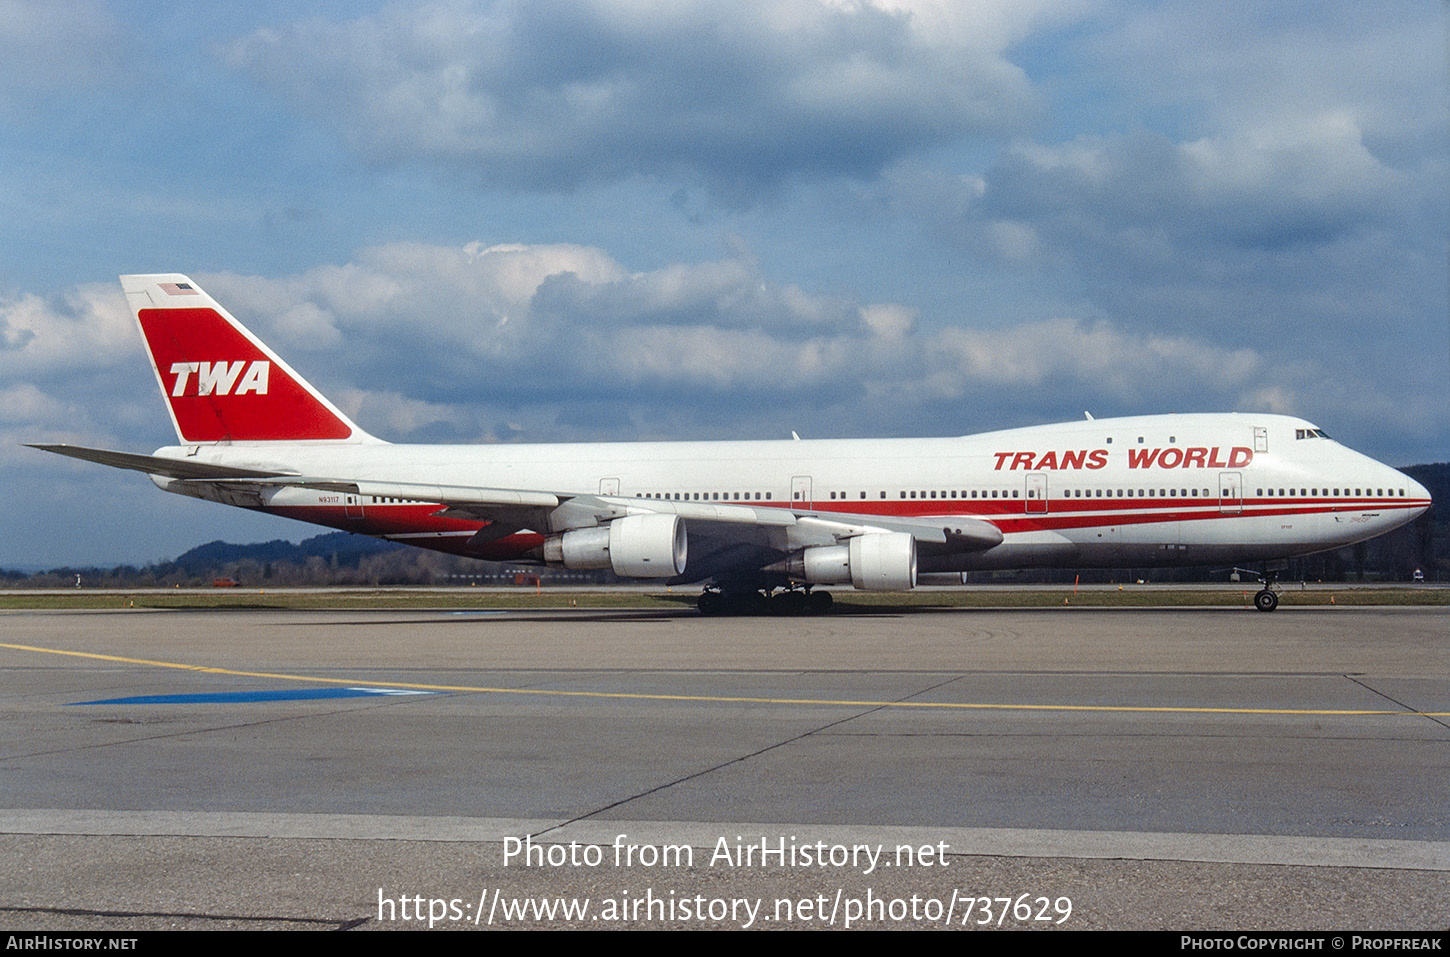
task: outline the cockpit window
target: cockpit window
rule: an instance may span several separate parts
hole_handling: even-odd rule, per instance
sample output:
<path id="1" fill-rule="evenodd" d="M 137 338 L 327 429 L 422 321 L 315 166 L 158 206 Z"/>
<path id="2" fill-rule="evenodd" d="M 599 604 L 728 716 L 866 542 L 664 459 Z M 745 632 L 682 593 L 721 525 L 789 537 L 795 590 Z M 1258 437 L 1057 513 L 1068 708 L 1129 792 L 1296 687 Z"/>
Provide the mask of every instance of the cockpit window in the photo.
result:
<path id="1" fill-rule="evenodd" d="M 1296 439 L 1330 438 L 1322 429 L 1309 428 L 1311 429 L 1296 429 L 1295 432 Z"/>

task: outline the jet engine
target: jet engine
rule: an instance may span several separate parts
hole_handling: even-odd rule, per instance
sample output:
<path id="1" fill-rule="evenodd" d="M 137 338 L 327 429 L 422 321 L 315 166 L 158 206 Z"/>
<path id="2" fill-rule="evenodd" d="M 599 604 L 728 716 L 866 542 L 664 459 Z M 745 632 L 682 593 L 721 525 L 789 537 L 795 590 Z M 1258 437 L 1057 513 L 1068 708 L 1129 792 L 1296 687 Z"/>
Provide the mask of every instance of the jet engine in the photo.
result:
<path id="1" fill-rule="evenodd" d="M 917 565 L 916 541 L 909 533 L 874 533 L 853 537 L 844 545 L 810 547 L 767 570 L 784 572 L 794 579 L 810 584 L 841 584 L 849 582 L 857 589 L 872 591 L 908 591 L 916 585 Z"/>
<path id="2" fill-rule="evenodd" d="M 686 566 L 687 540 L 684 524 L 677 515 L 652 514 L 631 516 L 612 521 L 608 525 L 574 530 L 547 539 L 544 544 L 544 559 L 551 564 L 561 564 L 570 569 L 611 568 L 617 576 L 638 578 L 667 578 L 680 574 Z"/>

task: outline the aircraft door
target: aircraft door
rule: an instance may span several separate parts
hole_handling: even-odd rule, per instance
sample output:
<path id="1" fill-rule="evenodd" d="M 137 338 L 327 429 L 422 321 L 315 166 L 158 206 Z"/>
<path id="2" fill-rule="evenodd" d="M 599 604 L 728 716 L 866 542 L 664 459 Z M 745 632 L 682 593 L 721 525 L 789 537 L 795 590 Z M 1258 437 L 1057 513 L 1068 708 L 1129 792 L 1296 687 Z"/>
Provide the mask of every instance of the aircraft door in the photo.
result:
<path id="1" fill-rule="evenodd" d="M 599 485 L 599 494 L 603 496 L 617 497 L 619 495 L 620 481 L 618 478 L 601 478 Z"/>
<path id="2" fill-rule="evenodd" d="M 1025 475 L 1026 486 L 1025 491 L 1025 512 L 1030 513 L 1046 513 L 1048 509 L 1047 474 L 1042 472 L 1030 472 Z"/>
<path id="3" fill-rule="evenodd" d="M 1221 472 L 1219 476 L 1220 496 L 1220 514 L 1240 514 L 1243 510 L 1242 474 L 1238 472 Z"/>
<path id="4" fill-rule="evenodd" d="M 812 489 L 812 481 L 811 476 L 792 476 L 792 484 L 791 507 L 809 510 L 813 508 Z"/>
<path id="5" fill-rule="evenodd" d="M 347 519 L 360 520 L 364 518 L 364 510 L 361 495 L 345 494 L 344 499 L 345 516 Z"/>
<path id="6" fill-rule="evenodd" d="M 1256 453 L 1268 452 L 1268 429 L 1265 427 L 1254 427 L 1254 449 Z"/>

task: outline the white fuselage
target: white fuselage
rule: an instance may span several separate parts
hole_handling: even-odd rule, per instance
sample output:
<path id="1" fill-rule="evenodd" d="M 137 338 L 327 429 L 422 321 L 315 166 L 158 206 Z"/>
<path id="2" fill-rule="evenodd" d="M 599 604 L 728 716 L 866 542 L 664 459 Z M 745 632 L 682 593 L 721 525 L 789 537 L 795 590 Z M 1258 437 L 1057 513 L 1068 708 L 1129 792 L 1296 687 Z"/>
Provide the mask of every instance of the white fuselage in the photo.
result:
<path id="1" fill-rule="evenodd" d="M 873 517 L 934 521 L 949 529 L 953 518 L 988 521 L 1004 534 L 1000 545 L 971 551 L 929 550 L 921 557 L 922 572 L 1009 568 L 1204 564 L 1275 559 L 1334 548 L 1372 537 L 1412 520 L 1430 505 L 1428 491 L 1408 476 L 1339 444 L 1302 419 L 1253 414 L 1185 414 L 1080 421 L 952 438 L 456 446 L 406 446 L 372 442 L 223 444 L 161 449 L 158 456 L 366 482 L 540 490 L 565 496 L 594 495 L 665 502 L 743 504 L 865 524 Z M 526 556 L 552 528 L 532 528 L 484 547 L 463 547 L 485 523 L 438 517 L 421 496 L 406 499 L 289 487 L 228 493 L 157 478 L 164 488 L 420 545 L 499 559 Z M 817 544 L 807 523 L 801 528 L 762 530 L 762 543 L 782 554 Z"/>

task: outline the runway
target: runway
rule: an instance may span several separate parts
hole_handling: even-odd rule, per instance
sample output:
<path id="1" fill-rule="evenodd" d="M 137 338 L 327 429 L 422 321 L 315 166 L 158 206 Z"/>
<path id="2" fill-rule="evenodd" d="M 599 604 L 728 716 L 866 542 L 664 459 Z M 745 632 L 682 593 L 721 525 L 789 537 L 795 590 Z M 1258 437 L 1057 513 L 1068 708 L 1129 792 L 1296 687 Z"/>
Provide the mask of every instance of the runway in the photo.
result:
<path id="1" fill-rule="evenodd" d="M 1429 929 L 1450 925 L 1450 658 L 1443 610 L 1327 607 L 1262 614 L 1237 609 L 964 611 L 901 609 L 809 619 L 704 619 L 692 612 L 5 612 L 0 707 L 8 733 L 0 750 L 0 910 L 13 927 L 428 927 L 399 913 L 399 900 L 451 902 L 441 926 L 840 926 L 856 903 L 859 926 L 979 926 L 982 898 L 1030 902 L 986 926 Z M 499 900 L 587 900 L 589 915 L 500 918 Z M 765 901 L 747 925 L 747 911 L 681 916 L 682 900 Z M 505 859 L 509 839 L 533 835 L 541 860 Z M 877 848 L 879 864 L 835 863 L 835 848 Z M 893 902 L 871 911 L 876 901 L 938 901 L 896 921 Z M 749 847 L 764 860 L 735 861 Z"/>

